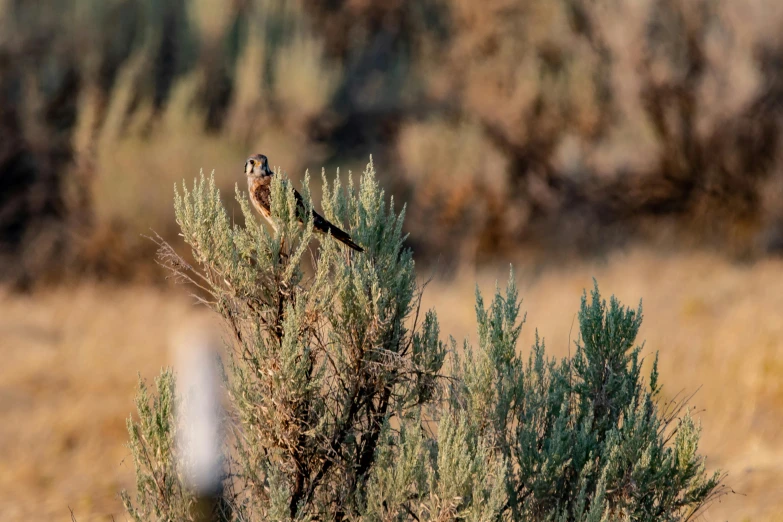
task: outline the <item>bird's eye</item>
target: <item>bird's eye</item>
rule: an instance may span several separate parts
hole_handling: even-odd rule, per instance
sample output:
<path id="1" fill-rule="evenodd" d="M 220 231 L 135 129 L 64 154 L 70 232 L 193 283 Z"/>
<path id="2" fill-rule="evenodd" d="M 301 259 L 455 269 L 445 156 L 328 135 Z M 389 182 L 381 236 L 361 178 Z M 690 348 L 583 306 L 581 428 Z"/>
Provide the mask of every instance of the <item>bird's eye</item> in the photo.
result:
<path id="1" fill-rule="evenodd" d="M 249 161 L 248 159 L 248 162 L 251 167 L 254 166 L 255 163 L 254 160 L 250 159 Z"/>

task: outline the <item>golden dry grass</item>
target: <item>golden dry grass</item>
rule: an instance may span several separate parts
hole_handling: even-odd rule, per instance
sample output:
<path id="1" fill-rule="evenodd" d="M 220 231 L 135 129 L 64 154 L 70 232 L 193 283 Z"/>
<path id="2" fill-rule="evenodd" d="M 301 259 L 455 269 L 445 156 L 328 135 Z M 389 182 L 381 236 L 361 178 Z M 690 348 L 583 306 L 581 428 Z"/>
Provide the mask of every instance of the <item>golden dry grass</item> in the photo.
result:
<path id="1" fill-rule="evenodd" d="M 64 520 L 69 518 L 68 507 L 73 508 L 78 521 L 108 520 L 113 513 L 119 521 L 124 519 L 117 494 L 121 488 L 131 488 L 134 483 L 132 462 L 124 445 L 127 439 L 125 420 L 133 410 L 133 397 L 138 374 L 151 380 L 169 360 L 168 343 L 173 332 L 199 312 L 185 298 L 142 287 L 123 288 L 86 286 L 78 288 L 56 290 L 33 296 L 0 296 L 0 340 L 4 361 L 0 368 L 0 451 L 3 461 L 0 471 L 0 520 Z"/>
<path id="2" fill-rule="evenodd" d="M 612 293 L 633 307 L 643 297 L 645 320 L 641 335 L 646 342 L 644 354 L 660 351 L 660 368 L 666 397 L 702 387 L 691 403 L 703 413 L 703 450 L 708 456 L 708 465 L 730 471 L 728 482 L 740 495 L 731 495 L 705 513 L 704 520 L 779 520 L 783 507 L 783 461 L 778 442 L 783 431 L 783 322 L 779 319 L 783 303 L 783 261 L 766 261 L 750 265 L 735 265 L 709 254 L 664 255 L 644 249 L 614 255 L 603 263 L 576 262 L 571 266 L 537 273 L 520 264 L 517 279 L 528 315 L 520 349 L 527 350 L 537 327 L 552 355 L 567 355 L 570 330 L 583 288 L 590 288 L 594 275 L 607 298 Z M 124 419 L 131 413 L 137 372 L 151 379 L 169 359 L 168 343 L 173 332 L 202 313 L 177 292 L 146 287 L 85 286 L 26 296 L 4 295 L 0 300 L 0 341 L 5 359 L 0 371 L 0 405 L 3 421 L 0 430 L 0 453 L 5 461 L 0 469 L 0 520 L 40 520 L 67 519 L 70 505 L 79 521 L 125 519 L 116 492 L 133 484 L 133 471 L 126 457 Z M 503 285 L 507 275 L 505 267 L 496 273 L 464 271 L 454 282 L 434 281 L 425 292 L 425 305 L 438 309 L 443 335 L 473 336 L 473 292 L 476 279 L 486 296 L 492 293 L 496 275 Z"/>

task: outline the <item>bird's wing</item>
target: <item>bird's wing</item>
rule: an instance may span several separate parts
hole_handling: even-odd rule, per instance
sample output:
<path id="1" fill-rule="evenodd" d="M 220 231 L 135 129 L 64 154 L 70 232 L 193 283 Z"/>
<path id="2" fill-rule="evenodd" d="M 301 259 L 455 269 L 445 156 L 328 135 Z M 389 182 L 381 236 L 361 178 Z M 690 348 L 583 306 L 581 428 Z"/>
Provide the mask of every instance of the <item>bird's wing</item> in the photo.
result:
<path id="1" fill-rule="evenodd" d="M 325 233 L 329 232 L 331 228 L 337 228 L 313 209 L 312 211 L 313 221 L 313 225 L 316 230 Z M 296 200 L 298 217 L 301 222 L 305 222 L 305 215 L 306 209 L 303 198 L 299 192 L 294 189 L 294 195 Z"/>
<path id="2" fill-rule="evenodd" d="M 306 209 L 303 198 L 299 192 L 295 189 L 293 189 L 294 195 L 296 200 L 297 210 L 297 216 L 301 222 L 304 222 Z M 313 215 L 316 216 L 317 214 L 313 209 Z"/>

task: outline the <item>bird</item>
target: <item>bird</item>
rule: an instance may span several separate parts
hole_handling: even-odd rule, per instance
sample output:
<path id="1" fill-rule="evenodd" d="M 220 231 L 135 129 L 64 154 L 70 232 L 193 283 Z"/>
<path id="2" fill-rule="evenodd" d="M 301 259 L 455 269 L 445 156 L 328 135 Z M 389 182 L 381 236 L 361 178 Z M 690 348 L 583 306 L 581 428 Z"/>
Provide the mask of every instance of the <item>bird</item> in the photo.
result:
<path id="1" fill-rule="evenodd" d="M 276 173 L 269 168 L 268 159 L 264 154 L 254 154 L 248 158 L 245 164 L 245 173 L 247 177 L 250 199 L 254 207 L 271 225 L 276 232 L 278 227 L 271 215 L 271 180 Z M 362 252 L 365 250 L 353 241 L 350 235 L 312 209 L 313 223 L 314 230 L 324 234 L 328 234 L 357 252 Z M 294 188 L 294 194 L 297 205 L 297 212 L 300 222 L 304 222 L 304 217 L 306 210 L 302 196 Z"/>

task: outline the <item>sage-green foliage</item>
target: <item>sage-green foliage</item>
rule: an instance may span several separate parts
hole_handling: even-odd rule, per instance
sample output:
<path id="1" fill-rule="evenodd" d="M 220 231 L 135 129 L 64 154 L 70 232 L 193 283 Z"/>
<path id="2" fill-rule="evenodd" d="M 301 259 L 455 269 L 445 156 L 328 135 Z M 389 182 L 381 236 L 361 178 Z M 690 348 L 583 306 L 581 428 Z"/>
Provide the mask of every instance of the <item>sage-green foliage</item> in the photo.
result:
<path id="1" fill-rule="evenodd" d="M 229 334 L 226 385 L 233 410 L 224 504 L 234 520 L 617 520 L 685 520 L 721 492 L 720 475 L 706 476 L 698 448 L 699 429 L 681 407 L 662 413 L 655 402 L 659 389 L 655 363 L 647 383 L 642 379 L 640 348 L 634 346 L 642 311 L 625 309 L 613 297 L 607 306 L 596 289 L 583 299 L 579 317 L 580 333 L 573 357 L 558 361 L 546 357 L 543 342 L 537 340 L 526 362 L 518 353 L 520 303 L 512 276 L 504 293 L 499 290 L 488 307 L 477 293 L 478 347 L 442 343 L 435 311 L 422 312 L 411 252 L 403 246 L 402 216 L 383 195 L 370 162 L 357 187 L 324 181 L 323 214 L 349 232 L 366 252 L 354 253 L 327 236 L 313 241 L 307 176 L 301 193 L 308 211 L 299 217 L 290 182 L 280 174 L 272 182 L 272 212 L 279 229 L 271 235 L 250 208 L 245 195 L 237 190 L 246 226 L 231 223 L 211 177 L 201 176 L 191 188 L 177 188 L 174 209 L 185 240 L 192 248 L 195 267 L 161 241 L 161 258 L 179 277 L 199 287 L 199 298 L 225 318 Z M 168 480 L 179 480 L 171 451 L 171 409 L 171 386 L 159 391 L 161 406 L 149 409 L 144 388 L 139 403 L 140 422 L 130 425 L 132 448 L 139 478 L 137 508 L 126 502 L 131 514 L 142 513 L 149 519 L 182 520 L 190 517 L 188 494 L 177 484 L 176 495 L 161 495 L 148 477 L 163 470 Z M 146 462 L 137 426 L 166 426 L 148 434 L 165 449 Z M 451 371 L 442 369 L 450 350 Z"/>
<path id="2" fill-rule="evenodd" d="M 136 475 L 137 502 L 135 507 L 126 491 L 121 492 L 122 501 L 131 517 L 138 522 L 153 520 L 188 520 L 193 499 L 183 485 L 183 478 L 177 469 L 175 451 L 176 426 L 175 417 L 175 387 L 174 376 L 170 370 L 164 370 L 156 381 L 156 393 L 151 397 L 144 382 L 140 381 L 136 404 L 138 412 L 138 422 L 128 418 L 129 446 L 132 454 Z"/>
<path id="3" fill-rule="evenodd" d="M 589 298 L 584 294 L 579 312 L 580 340 L 575 343 L 575 356 L 559 361 L 546 356 L 543 342 L 537 338 L 526 364 L 516 351 L 520 330 L 518 294 L 512 277 L 503 296 L 499 290 L 488 308 L 477 293 L 478 351 L 465 343 L 463 359 L 456 361 L 453 373 L 456 378 L 450 397 L 450 409 L 464 413 L 480 436 L 487 438 L 506 463 L 507 510 L 513 520 L 680 520 L 689 518 L 703 505 L 723 492 L 720 473 L 706 476 L 703 457 L 697 454 L 699 430 L 688 413 L 678 417 L 683 405 L 671 412 L 660 412 L 656 400 L 659 391 L 656 355 L 647 386 L 642 378 L 639 346 L 633 347 L 642 319 L 641 304 L 637 310 L 626 309 L 613 296 L 607 306 L 596 285 Z"/>

